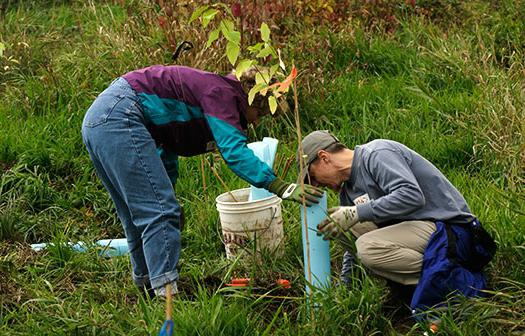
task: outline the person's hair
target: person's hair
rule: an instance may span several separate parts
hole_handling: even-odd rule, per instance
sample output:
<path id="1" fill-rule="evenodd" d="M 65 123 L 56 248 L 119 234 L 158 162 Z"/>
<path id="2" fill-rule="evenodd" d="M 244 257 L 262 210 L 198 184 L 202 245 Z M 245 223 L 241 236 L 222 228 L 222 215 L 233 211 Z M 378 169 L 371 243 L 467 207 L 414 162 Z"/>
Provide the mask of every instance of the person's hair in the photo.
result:
<path id="1" fill-rule="evenodd" d="M 323 150 L 329 153 L 334 154 L 342 151 L 347 148 L 345 145 L 339 142 L 337 142 L 330 145 L 326 148 Z M 319 161 L 319 155 L 318 157 L 317 153 L 315 159 L 310 163 L 312 164 L 317 164 Z"/>
<path id="2" fill-rule="evenodd" d="M 270 71 L 267 67 L 259 66 L 252 66 L 247 69 L 243 71 L 240 77 L 240 82 L 244 91 L 247 95 L 251 89 L 255 86 L 256 82 L 256 77 L 257 73 L 266 73 Z M 259 108 L 263 112 L 269 112 L 270 110 L 268 102 L 268 97 L 262 95 L 258 93 L 255 96 L 253 101 L 251 105 Z M 278 81 L 277 79 L 272 77 L 270 80 L 270 85 Z"/>
<path id="3" fill-rule="evenodd" d="M 335 153 L 337 153 L 344 150 L 345 149 L 347 149 L 347 147 L 343 144 L 339 142 L 335 142 L 337 143 L 332 144 L 324 150 L 332 154 Z"/>

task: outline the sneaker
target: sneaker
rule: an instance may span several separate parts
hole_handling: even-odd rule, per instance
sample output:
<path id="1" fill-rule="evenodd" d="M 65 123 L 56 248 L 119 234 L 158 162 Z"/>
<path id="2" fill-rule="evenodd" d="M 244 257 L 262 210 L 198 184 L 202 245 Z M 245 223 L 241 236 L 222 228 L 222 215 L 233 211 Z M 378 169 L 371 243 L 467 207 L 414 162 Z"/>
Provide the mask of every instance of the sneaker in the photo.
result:
<path id="1" fill-rule="evenodd" d="M 165 285 L 154 289 L 155 295 L 158 296 L 166 297 L 166 287 Z M 171 284 L 171 294 L 173 295 L 178 293 L 177 283 L 176 281 L 172 281 Z"/>
<path id="2" fill-rule="evenodd" d="M 156 296 L 155 293 L 154 289 L 152 288 L 150 283 L 148 282 L 145 286 L 141 287 L 138 287 L 141 294 L 145 299 L 152 299 Z"/>
<path id="3" fill-rule="evenodd" d="M 345 251 L 343 258 L 342 267 L 340 275 L 340 280 L 342 284 L 346 286 L 346 288 L 351 288 L 352 284 L 352 274 L 354 273 L 356 266 L 356 260 L 354 255 L 349 251 Z"/>

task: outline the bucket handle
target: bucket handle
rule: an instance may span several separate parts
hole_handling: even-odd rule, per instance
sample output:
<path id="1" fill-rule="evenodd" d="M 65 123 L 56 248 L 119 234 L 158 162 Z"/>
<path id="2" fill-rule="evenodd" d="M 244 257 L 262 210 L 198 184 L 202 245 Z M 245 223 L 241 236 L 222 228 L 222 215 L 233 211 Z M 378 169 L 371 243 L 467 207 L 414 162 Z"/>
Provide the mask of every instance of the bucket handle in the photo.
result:
<path id="1" fill-rule="evenodd" d="M 276 205 L 272 205 L 272 207 L 268 210 L 272 211 L 273 209 L 273 215 L 272 213 L 271 218 L 268 227 L 267 227 L 263 230 L 268 230 L 273 222 L 273 221 L 276 217 L 278 210 L 278 206 Z"/>

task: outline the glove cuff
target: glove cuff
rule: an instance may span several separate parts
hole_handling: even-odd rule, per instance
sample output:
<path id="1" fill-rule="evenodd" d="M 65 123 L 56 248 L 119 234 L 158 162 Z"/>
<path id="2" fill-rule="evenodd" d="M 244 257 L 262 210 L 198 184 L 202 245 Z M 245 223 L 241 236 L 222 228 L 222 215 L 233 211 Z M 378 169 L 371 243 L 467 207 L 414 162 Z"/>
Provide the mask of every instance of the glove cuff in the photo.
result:
<path id="1" fill-rule="evenodd" d="M 377 219 L 374 215 L 373 210 L 371 205 L 371 201 L 366 203 L 357 205 L 356 208 L 357 215 L 360 221 L 370 221 L 375 222 L 378 220 Z"/>
<path id="2" fill-rule="evenodd" d="M 282 197 L 283 194 L 289 185 L 290 184 L 283 181 L 283 180 L 278 177 L 276 177 L 268 186 L 268 191 L 269 191 L 277 195 L 277 196 Z"/>

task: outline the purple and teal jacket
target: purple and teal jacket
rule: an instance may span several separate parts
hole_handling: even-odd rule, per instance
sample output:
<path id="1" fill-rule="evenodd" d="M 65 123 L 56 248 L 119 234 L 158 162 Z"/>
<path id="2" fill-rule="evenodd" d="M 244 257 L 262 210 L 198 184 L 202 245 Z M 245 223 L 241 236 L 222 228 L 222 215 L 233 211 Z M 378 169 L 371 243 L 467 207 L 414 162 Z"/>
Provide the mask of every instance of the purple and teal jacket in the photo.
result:
<path id="1" fill-rule="evenodd" d="M 237 175 L 254 186 L 266 188 L 276 177 L 272 169 L 258 158 L 246 145 L 247 139 L 245 133 L 247 126 L 245 114 L 248 105 L 247 96 L 238 80 L 232 75 L 224 76 L 187 67 L 154 65 L 146 68 L 130 72 L 122 76 L 136 92 L 146 121 L 146 126 L 156 143 L 157 149 L 171 180 L 174 184 L 178 176 L 178 156 L 192 156 L 212 151 L 217 148 L 230 169 Z"/>

